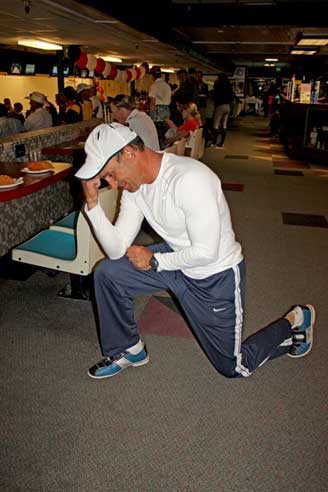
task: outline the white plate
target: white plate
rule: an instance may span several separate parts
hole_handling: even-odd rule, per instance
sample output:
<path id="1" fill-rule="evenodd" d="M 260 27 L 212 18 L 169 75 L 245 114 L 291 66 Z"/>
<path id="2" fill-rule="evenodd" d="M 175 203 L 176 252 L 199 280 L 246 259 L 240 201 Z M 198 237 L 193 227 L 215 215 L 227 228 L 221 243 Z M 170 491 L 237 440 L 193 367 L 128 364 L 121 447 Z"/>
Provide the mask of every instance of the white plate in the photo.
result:
<path id="1" fill-rule="evenodd" d="M 52 168 L 45 169 L 39 170 L 31 170 L 28 168 L 24 168 L 20 171 L 23 172 L 27 174 L 42 174 L 52 172 L 55 170 Z"/>
<path id="2" fill-rule="evenodd" d="M 16 188 L 17 187 L 23 183 L 23 178 L 18 178 L 15 183 L 7 185 L 0 185 L 0 191 L 4 191 Z"/>

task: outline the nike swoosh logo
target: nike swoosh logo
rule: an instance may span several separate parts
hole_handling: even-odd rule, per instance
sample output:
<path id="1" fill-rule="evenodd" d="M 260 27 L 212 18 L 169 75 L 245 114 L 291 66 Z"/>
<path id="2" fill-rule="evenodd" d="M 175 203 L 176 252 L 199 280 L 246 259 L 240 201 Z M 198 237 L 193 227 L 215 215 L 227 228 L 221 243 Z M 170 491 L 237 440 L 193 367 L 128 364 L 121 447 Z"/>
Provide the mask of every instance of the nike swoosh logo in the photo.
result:
<path id="1" fill-rule="evenodd" d="M 213 308 L 213 311 L 216 312 L 224 311 L 226 308 L 217 308 L 219 309 Z"/>

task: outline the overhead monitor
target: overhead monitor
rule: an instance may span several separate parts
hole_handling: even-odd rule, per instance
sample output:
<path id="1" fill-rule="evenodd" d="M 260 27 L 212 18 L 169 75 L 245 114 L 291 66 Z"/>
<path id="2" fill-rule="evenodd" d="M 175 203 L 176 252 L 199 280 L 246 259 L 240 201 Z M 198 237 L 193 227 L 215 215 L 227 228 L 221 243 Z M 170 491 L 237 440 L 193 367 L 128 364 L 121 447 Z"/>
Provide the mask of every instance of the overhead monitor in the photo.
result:
<path id="1" fill-rule="evenodd" d="M 22 65 L 19 63 L 13 63 L 11 64 L 10 73 L 13 74 L 17 75 L 22 73 Z"/>
<path id="2" fill-rule="evenodd" d="M 58 74 L 58 68 L 57 66 L 53 66 L 52 69 L 51 75 L 53 76 L 57 76 Z M 64 76 L 68 76 L 69 74 L 69 69 L 68 67 L 63 69 L 63 74 Z"/>
<path id="3" fill-rule="evenodd" d="M 35 73 L 35 64 L 26 64 L 25 69 L 25 74 L 28 75 L 34 75 Z"/>

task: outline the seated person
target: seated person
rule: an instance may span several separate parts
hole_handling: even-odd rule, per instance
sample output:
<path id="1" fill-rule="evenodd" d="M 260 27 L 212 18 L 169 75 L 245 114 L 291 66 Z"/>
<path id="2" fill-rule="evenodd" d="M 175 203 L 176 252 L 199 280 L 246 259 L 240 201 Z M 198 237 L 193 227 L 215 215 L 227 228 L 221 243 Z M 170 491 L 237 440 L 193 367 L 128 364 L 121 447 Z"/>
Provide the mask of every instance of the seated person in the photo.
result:
<path id="1" fill-rule="evenodd" d="M 156 127 L 159 140 L 160 149 L 162 150 L 168 147 L 177 140 L 179 136 L 177 127 L 170 127 L 168 121 L 156 121 L 154 123 Z"/>
<path id="2" fill-rule="evenodd" d="M 20 121 L 16 118 L 9 118 L 8 115 L 8 111 L 5 105 L 4 104 L 0 104 L 0 138 L 15 134 L 17 133 L 24 132 L 24 127 Z"/>
<path id="3" fill-rule="evenodd" d="M 39 92 L 35 91 L 25 98 L 30 99 L 30 110 L 29 115 L 26 119 L 24 126 L 26 131 L 31 131 L 43 129 L 47 128 L 52 127 L 53 123 L 51 115 L 45 107 L 47 101 L 45 95 Z"/>
<path id="4" fill-rule="evenodd" d="M 180 126 L 176 127 L 176 125 L 169 119 L 169 126 L 178 129 L 178 138 L 187 138 L 190 136 L 190 132 L 192 132 L 199 128 L 202 124 L 201 118 L 197 108 L 196 104 L 192 102 L 181 104 L 180 103 L 179 108 L 182 114 L 183 122 Z"/>
<path id="5" fill-rule="evenodd" d="M 22 112 L 23 110 L 23 105 L 19 102 L 15 102 L 12 111 L 7 115 L 10 117 L 17 118 L 22 124 L 23 125 L 25 121 L 25 118 Z"/>
<path id="6" fill-rule="evenodd" d="M 153 120 L 144 112 L 137 109 L 133 98 L 123 94 L 118 94 L 113 100 L 110 105 L 111 111 L 115 120 L 120 123 L 128 125 L 130 129 L 134 131 L 143 141 L 146 146 L 156 151 L 160 149 L 158 134 Z"/>

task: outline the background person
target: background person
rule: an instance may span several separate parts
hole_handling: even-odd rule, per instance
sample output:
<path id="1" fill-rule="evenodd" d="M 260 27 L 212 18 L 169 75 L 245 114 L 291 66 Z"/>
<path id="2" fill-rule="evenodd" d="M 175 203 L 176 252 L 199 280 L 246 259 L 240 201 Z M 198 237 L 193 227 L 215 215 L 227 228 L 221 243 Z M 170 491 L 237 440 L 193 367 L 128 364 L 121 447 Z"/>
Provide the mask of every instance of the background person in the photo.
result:
<path id="1" fill-rule="evenodd" d="M 8 117 L 8 111 L 5 105 L 0 103 L 0 137 L 4 137 L 25 131 L 24 127 L 18 118 Z"/>
<path id="2" fill-rule="evenodd" d="M 93 115 L 93 112 L 92 103 L 90 99 L 90 91 L 91 87 L 84 83 L 82 83 L 77 85 L 76 91 L 77 95 L 76 100 L 80 105 L 82 110 L 82 120 L 85 121 L 92 119 Z"/>
<path id="3" fill-rule="evenodd" d="M 25 122 L 24 125 L 26 131 L 30 131 L 43 129 L 47 128 L 52 127 L 53 123 L 52 118 L 50 114 L 45 107 L 46 101 L 45 95 L 39 92 L 35 91 L 25 98 L 30 100 L 30 110 Z"/>
<path id="4" fill-rule="evenodd" d="M 161 70 L 159 66 L 153 66 L 150 72 L 154 79 L 154 81 L 149 90 L 150 106 L 150 112 L 151 118 L 155 121 L 162 121 L 166 120 L 170 118 L 170 108 L 169 108 L 171 101 L 171 87 L 166 81 L 161 78 Z"/>
<path id="5" fill-rule="evenodd" d="M 15 104 L 14 102 L 13 110 L 7 115 L 10 117 L 17 118 L 22 124 L 23 125 L 25 121 L 25 118 L 23 114 L 23 106 L 20 102 L 16 102 Z"/>
<path id="6" fill-rule="evenodd" d="M 67 124 L 74 123 L 82 121 L 83 116 L 82 113 L 82 106 L 77 99 L 77 94 L 75 90 L 72 86 L 66 86 L 63 91 L 63 94 L 65 98 L 65 111 L 63 117 L 63 122 Z"/>
<path id="7" fill-rule="evenodd" d="M 13 110 L 10 98 L 4 98 L 3 103 L 5 106 L 7 110 L 8 114 Z"/>
<path id="8" fill-rule="evenodd" d="M 197 129 L 202 125 L 200 114 L 197 107 L 195 103 L 191 102 L 179 105 L 182 116 L 184 122 L 178 128 L 178 137 L 182 138 L 186 136 L 186 138 L 190 136 L 190 132 L 194 132 Z M 170 125 L 172 128 L 173 124 Z"/>
<path id="9" fill-rule="evenodd" d="M 99 119 L 102 119 L 104 115 L 102 102 L 100 100 L 97 96 L 97 87 L 95 86 L 91 86 L 90 91 L 90 100 L 92 104 L 92 106 L 93 116 Z"/>
<path id="10" fill-rule="evenodd" d="M 207 85 L 203 80 L 203 72 L 200 70 L 196 70 L 196 72 L 195 76 L 197 84 L 198 90 L 198 108 L 203 122 L 205 123 L 206 115 L 206 110 L 207 100 L 209 93 L 208 83 Z"/>
<path id="11" fill-rule="evenodd" d="M 214 89 L 215 108 L 213 124 L 213 131 L 215 138 L 214 146 L 223 148 L 225 140 L 227 133 L 227 124 L 230 111 L 231 104 L 235 98 L 235 94 L 228 78 L 225 73 L 221 73 L 217 75 L 217 79 L 214 84 L 213 91 Z"/>
<path id="12" fill-rule="evenodd" d="M 119 93 L 112 101 L 110 105 L 113 116 L 116 121 L 123 124 L 128 124 L 129 128 L 139 135 L 148 147 L 154 150 L 159 150 L 160 148 L 157 130 L 153 120 L 145 112 L 137 110 L 133 98 Z"/>
<path id="13" fill-rule="evenodd" d="M 268 360 L 287 353 L 293 357 L 302 357 L 311 350 L 315 314 L 312 306 L 297 306 L 283 317 L 241 342 L 245 294 L 245 265 L 240 244 L 236 241 L 229 210 L 219 179 L 206 165 L 193 159 L 168 153 L 155 152 L 145 146 L 140 138 L 126 126 L 115 124 L 100 125 L 90 133 L 85 145 L 86 161 L 76 174 L 82 182 L 86 200 L 85 212 L 108 258 L 102 261 L 95 271 L 95 288 L 100 327 L 100 336 L 103 359 L 89 369 L 89 376 L 96 379 L 111 377 L 130 366 L 142 366 L 150 360 L 147 351 L 139 336 L 134 316 L 133 297 L 170 289 L 177 296 L 205 353 L 218 372 L 229 378 L 247 377 Z M 98 192 L 101 179 L 105 179 L 113 188 L 123 189 L 119 217 L 114 225 L 108 220 L 98 201 Z M 157 233 L 163 238 L 163 242 L 148 247 L 131 245 L 140 229 L 144 216 Z"/>

